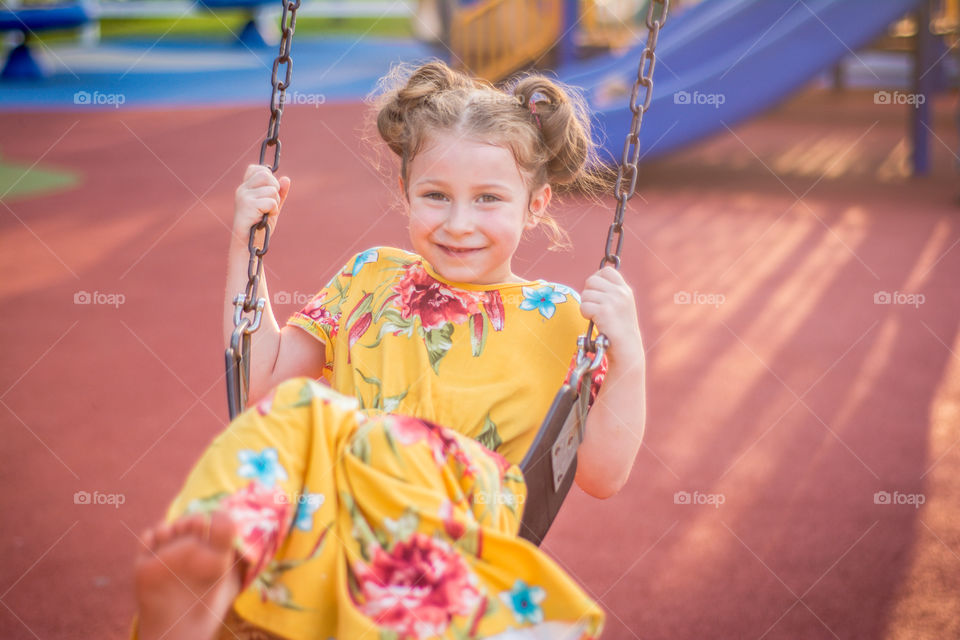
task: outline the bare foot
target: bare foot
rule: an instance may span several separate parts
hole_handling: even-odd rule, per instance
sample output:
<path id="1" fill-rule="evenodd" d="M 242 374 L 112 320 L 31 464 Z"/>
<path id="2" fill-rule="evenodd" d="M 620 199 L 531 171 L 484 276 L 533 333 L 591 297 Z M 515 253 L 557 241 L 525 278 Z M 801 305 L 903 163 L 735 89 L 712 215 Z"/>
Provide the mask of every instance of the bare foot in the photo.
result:
<path id="1" fill-rule="evenodd" d="M 160 525 L 146 533 L 142 539 L 146 546 L 135 563 L 135 586 L 139 617 L 139 640 L 153 640 L 161 637 L 167 640 L 213 638 L 220 628 L 221 621 L 239 592 L 241 583 L 241 568 L 232 545 L 236 527 L 225 513 L 215 512 L 209 515 L 199 514 L 187 516 L 173 523 Z"/>

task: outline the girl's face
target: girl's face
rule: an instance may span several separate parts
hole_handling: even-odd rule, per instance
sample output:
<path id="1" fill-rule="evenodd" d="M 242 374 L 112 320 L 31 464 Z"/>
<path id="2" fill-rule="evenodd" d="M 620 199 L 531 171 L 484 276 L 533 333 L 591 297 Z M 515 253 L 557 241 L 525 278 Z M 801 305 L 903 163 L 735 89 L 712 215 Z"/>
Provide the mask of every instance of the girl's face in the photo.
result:
<path id="1" fill-rule="evenodd" d="M 524 230 L 537 226 L 537 215 L 545 209 L 551 194 L 549 184 L 539 188 L 530 196 L 510 149 L 470 139 L 461 139 L 451 133 L 437 133 L 430 137 L 408 168 L 409 233 L 414 249 L 445 279 L 461 283 L 488 284 L 521 281 L 511 271 L 511 260 Z"/>

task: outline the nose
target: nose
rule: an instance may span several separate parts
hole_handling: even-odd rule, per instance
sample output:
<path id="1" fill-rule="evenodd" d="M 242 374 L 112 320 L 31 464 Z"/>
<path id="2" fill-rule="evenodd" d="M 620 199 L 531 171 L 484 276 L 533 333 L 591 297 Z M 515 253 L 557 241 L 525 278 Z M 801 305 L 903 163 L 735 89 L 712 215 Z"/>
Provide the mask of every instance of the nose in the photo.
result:
<path id="1" fill-rule="evenodd" d="M 470 207 L 460 203 L 456 202 L 450 206 L 449 211 L 444 223 L 444 227 L 447 232 L 453 235 L 461 235 L 469 233 L 474 230 L 474 219 Z"/>

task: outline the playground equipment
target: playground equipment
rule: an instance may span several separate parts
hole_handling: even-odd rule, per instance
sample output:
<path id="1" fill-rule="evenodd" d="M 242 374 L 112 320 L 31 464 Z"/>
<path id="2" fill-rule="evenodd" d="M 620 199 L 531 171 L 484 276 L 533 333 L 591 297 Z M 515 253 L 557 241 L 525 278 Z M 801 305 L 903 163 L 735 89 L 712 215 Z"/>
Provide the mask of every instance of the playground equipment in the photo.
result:
<path id="1" fill-rule="evenodd" d="M 905 13 L 930 7 L 925 0 L 813 0 L 786 6 L 778 0 L 715 0 L 698 4 L 680 15 L 660 46 L 671 72 L 661 77 L 663 84 L 655 99 L 656 108 L 645 130 L 642 142 L 646 159 L 656 157 L 726 129 L 771 107 L 803 87 L 819 73 L 833 68 L 840 60 L 873 41 Z M 616 141 L 628 127 L 630 114 L 620 106 L 620 99 L 629 93 L 632 62 L 640 53 L 639 46 L 618 55 L 571 64 L 557 70 L 561 81 L 586 88 L 589 103 L 609 141 Z M 926 106 L 935 88 L 935 73 L 928 73 L 940 55 L 941 41 L 922 28 L 915 60 L 915 93 L 924 95 Z M 914 109 L 914 167 L 917 174 L 926 172 L 927 109 Z M 608 142 L 605 149 L 615 158 L 618 150 Z"/>
<path id="2" fill-rule="evenodd" d="M 242 10 L 246 15 L 245 23 L 240 32 L 236 37 L 237 44 L 253 49 L 268 46 L 276 42 L 276 28 L 266 18 L 265 11 L 268 5 L 274 5 L 274 0 L 199 0 L 201 4 L 211 11 L 224 10 Z"/>
<path id="3" fill-rule="evenodd" d="M 22 39 L 9 53 L 0 76 L 0 80 L 32 80 L 44 78 L 47 74 L 31 49 L 30 41 L 34 33 L 57 29 L 71 29 L 81 27 L 94 19 L 96 13 L 94 8 L 84 3 L 70 2 L 66 3 L 27 7 L 13 5 L 0 11 L 0 32 L 19 32 Z"/>
<path id="4" fill-rule="evenodd" d="M 453 64 L 459 68 L 479 76 L 493 80 L 499 79 L 527 64 L 535 63 L 556 43 L 561 32 L 563 5 L 562 0 L 493 0 L 457 8 L 451 16 L 450 37 L 450 48 L 453 53 Z"/>

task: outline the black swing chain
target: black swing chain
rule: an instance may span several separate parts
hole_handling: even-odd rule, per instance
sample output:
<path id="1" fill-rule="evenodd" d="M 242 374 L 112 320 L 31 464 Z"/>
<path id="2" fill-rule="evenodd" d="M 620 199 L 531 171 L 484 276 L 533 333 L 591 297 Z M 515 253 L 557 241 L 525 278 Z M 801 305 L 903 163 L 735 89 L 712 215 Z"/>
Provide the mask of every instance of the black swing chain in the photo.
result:
<path id="1" fill-rule="evenodd" d="M 614 219 L 609 228 L 606 240 L 604 255 L 599 265 L 600 269 L 609 264 L 619 270 L 623 238 L 623 219 L 627 204 L 636 192 L 640 148 L 639 135 L 643 117 L 650 106 L 653 95 L 653 75 L 656 62 L 656 51 L 660 30 L 666 24 L 670 0 L 650 0 L 646 18 L 648 37 L 638 65 L 637 76 L 632 90 L 629 107 L 633 114 L 630 129 L 627 133 L 614 189 L 614 196 L 617 201 Z M 584 352 L 597 353 L 598 343 L 606 344 L 606 337 L 599 334 L 596 341 L 590 339 L 595 325 L 591 319 L 586 334 L 580 342 L 581 360 Z M 641 88 L 645 89 L 642 104 L 639 100 Z M 656 13 L 657 6 L 662 7 L 658 17 Z M 593 358 L 598 365 L 600 358 Z"/>
<path id="2" fill-rule="evenodd" d="M 251 226 L 248 243 L 249 259 L 247 272 L 248 280 L 244 291 L 234 298 L 234 329 L 226 354 L 226 366 L 229 416 L 231 420 L 244 409 L 249 388 L 250 346 L 250 335 L 259 329 L 262 313 L 267 300 L 258 296 L 258 290 L 263 271 L 263 256 L 268 252 L 271 232 L 268 223 L 269 214 L 264 214 L 259 222 Z M 266 166 L 274 173 L 278 171 L 281 149 L 279 134 L 286 93 L 291 83 L 293 62 L 290 54 L 297 13 L 302 0 L 282 0 L 281 35 L 278 54 L 273 63 L 271 74 L 270 116 L 266 136 L 261 145 L 259 159 L 259 164 Z M 272 165 L 265 163 L 267 148 L 275 147 Z M 260 248 L 256 243 L 256 235 L 263 230 L 263 239 Z M 278 79 L 281 64 L 285 66 L 283 80 Z M 252 317 L 243 315 L 253 313 Z"/>

